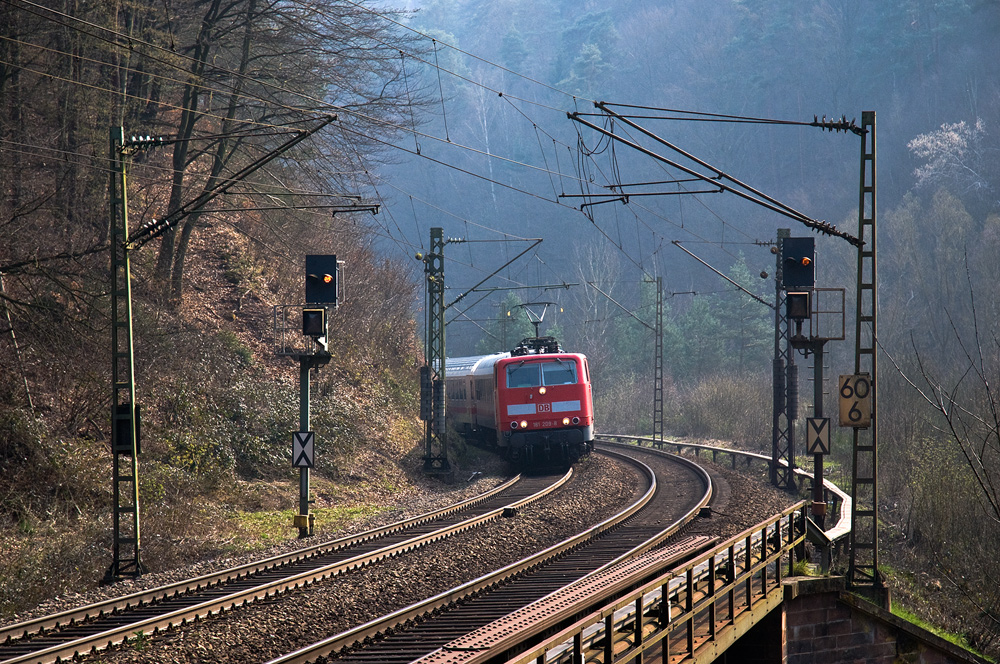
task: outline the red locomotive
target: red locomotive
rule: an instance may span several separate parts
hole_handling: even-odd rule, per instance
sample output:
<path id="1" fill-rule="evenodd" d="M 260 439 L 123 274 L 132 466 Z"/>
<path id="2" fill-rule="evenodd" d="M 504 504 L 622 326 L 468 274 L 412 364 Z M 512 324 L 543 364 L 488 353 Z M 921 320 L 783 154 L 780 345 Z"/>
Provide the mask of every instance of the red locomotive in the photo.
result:
<path id="1" fill-rule="evenodd" d="M 572 463 L 592 450 L 594 435 L 593 402 L 587 358 L 583 354 L 562 352 L 553 337 L 527 338 L 511 352 L 484 356 L 446 359 L 447 417 L 452 426 L 469 439 L 477 440 L 490 447 L 496 446 L 507 459 L 529 466 L 550 463 Z"/>

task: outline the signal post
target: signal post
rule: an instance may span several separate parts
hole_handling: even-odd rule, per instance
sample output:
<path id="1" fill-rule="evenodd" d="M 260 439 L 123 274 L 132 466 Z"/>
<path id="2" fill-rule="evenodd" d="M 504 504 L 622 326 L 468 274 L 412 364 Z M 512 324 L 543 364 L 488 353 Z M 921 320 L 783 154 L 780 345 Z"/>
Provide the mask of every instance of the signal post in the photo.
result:
<path id="1" fill-rule="evenodd" d="M 276 306 L 274 312 L 274 342 L 276 355 L 296 358 L 299 363 L 299 383 L 300 401 L 299 430 L 292 433 L 292 466 L 300 469 L 300 482 L 298 511 L 293 520 L 293 525 L 298 528 L 300 538 L 314 535 L 315 517 L 310 511 L 310 469 L 315 466 L 316 437 L 310 426 L 310 371 L 327 365 L 331 358 L 327 339 L 330 310 L 340 305 L 340 264 L 335 255 L 307 255 L 305 267 L 305 304 Z"/>
<path id="2" fill-rule="evenodd" d="M 796 238 L 786 237 L 782 243 L 781 256 L 785 292 L 785 311 L 789 326 L 789 344 L 807 357 L 813 354 L 813 416 L 806 418 L 805 446 L 807 453 L 813 456 L 814 471 L 812 485 L 812 518 L 820 531 L 824 530 L 827 507 L 824 485 L 824 456 L 831 451 L 831 422 L 824 414 L 823 394 L 824 376 L 824 354 L 826 342 L 833 340 L 843 340 L 845 336 L 844 309 L 844 289 L 815 288 L 815 250 L 814 237 Z M 827 545 L 823 551 L 823 570 L 829 570 L 830 552 Z"/>

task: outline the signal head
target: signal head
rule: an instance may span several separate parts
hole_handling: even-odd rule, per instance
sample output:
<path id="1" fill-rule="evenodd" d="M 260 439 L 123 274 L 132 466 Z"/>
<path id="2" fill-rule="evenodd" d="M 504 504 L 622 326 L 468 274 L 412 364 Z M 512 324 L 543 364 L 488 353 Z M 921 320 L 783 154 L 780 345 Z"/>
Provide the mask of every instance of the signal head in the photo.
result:
<path id="1" fill-rule="evenodd" d="M 306 255 L 306 264 L 305 302 L 309 304 L 338 304 L 338 262 L 335 255 Z"/>

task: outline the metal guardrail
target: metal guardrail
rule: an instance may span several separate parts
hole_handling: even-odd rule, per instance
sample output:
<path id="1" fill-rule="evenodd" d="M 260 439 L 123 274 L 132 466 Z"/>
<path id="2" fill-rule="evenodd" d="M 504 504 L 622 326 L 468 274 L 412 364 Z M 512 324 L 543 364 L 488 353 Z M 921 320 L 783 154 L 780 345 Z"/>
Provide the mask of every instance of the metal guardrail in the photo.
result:
<path id="1" fill-rule="evenodd" d="M 675 448 L 679 455 L 685 448 L 692 450 L 696 457 L 702 452 L 711 453 L 713 462 L 718 463 L 719 455 L 729 455 L 732 461 L 732 466 L 735 470 L 737 459 L 742 458 L 748 462 L 757 461 L 765 463 L 769 468 L 773 461 L 771 457 L 763 454 L 722 447 L 672 440 L 654 441 L 651 437 L 616 434 L 601 434 L 597 437 L 603 440 L 620 441 L 631 441 L 640 446 L 653 446 L 657 444 Z M 823 532 L 826 538 L 833 544 L 840 542 L 849 534 L 851 527 L 852 498 L 829 480 L 824 478 L 824 498 L 831 507 L 831 511 L 838 515 L 837 521 Z M 796 475 L 812 479 L 812 474 L 801 468 L 794 468 Z M 780 465 L 786 465 L 786 461 L 780 460 Z"/>
<path id="2" fill-rule="evenodd" d="M 792 574 L 793 550 L 805 542 L 806 501 L 802 502 L 729 540 L 681 567 L 672 570 L 611 605 L 589 615 L 517 657 L 506 660 L 507 664 L 550 664 L 554 662 L 599 662 L 606 664 L 647 661 L 713 661 L 728 647 L 783 601 L 783 569 Z M 485 656 L 483 662 L 496 660 Z"/>

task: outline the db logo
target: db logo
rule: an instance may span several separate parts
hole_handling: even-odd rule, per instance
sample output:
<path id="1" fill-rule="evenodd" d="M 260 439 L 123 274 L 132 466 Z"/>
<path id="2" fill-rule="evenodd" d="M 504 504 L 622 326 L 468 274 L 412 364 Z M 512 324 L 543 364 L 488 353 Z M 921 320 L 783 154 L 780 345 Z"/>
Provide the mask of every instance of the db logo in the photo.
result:
<path id="1" fill-rule="evenodd" d="M 539 413 L 540 412 L 551 412 L 551 404 L 549 403 L 539 403 L 537 407 Z"/>

